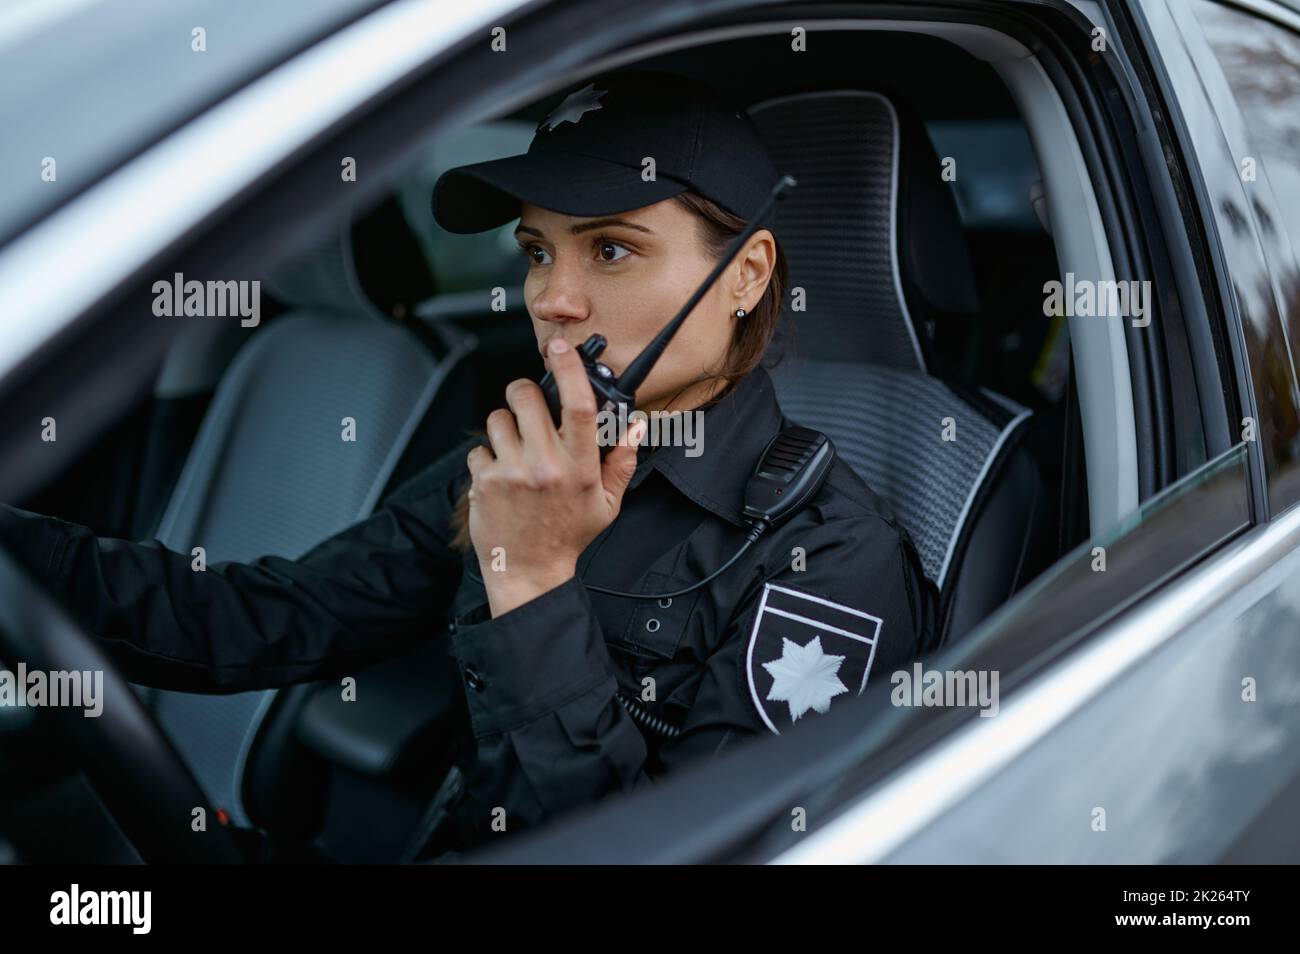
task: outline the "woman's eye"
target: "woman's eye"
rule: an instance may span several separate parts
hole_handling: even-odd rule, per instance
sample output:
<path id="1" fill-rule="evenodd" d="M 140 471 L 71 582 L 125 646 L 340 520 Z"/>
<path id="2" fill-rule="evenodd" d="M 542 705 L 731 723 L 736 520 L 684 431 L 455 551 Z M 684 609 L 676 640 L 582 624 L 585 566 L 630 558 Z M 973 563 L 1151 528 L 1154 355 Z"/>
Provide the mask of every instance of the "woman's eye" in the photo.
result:
<path id="1" fill-rule="evenodd" d="M 620 243 L 604 240 L 597 243 L 597 251 L 603 261 L 608 262 L 618 261 L 632 252 Z M 624 254 L 617 254 L 621 252 Z"/>
<path id="2" fill-rule="evenodd" d="M 549 259 L 545 250 L 538 246 L 534 245 L 528 246 L 521 246 L 521 248 L 532 264 L 549 264 Z"/>

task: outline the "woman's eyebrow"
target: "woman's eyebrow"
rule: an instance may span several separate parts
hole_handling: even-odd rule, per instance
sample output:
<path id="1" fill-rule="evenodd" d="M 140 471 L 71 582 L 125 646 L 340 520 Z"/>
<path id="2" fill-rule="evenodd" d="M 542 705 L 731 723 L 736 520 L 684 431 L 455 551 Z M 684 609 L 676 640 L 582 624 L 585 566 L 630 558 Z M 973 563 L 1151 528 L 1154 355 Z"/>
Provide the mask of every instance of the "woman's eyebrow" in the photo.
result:
<path id="1" fill-rule="evenodd" d="M 570 232 L 576 234 L 596 229 L 616 226 L 620 226 L 650 234 L 654 234 L 653 230 L 637 223 L 626 220 L 610 217 L 577 224 L 571 227 Z"/>
<path id="2" fill-rule="evenodd" d="M 620 226 L 654 235 L 653 230 L 639 224 L 618 218 L 604 218 L 576 224 L 570 228 L 571 234 L 577 234 L 596 229 L 616 226 Z M 541 231 L 527 226 L 519 225 L 515 231 L 515 236 L 525 233 L 541 238 L 545 237 Z"/>

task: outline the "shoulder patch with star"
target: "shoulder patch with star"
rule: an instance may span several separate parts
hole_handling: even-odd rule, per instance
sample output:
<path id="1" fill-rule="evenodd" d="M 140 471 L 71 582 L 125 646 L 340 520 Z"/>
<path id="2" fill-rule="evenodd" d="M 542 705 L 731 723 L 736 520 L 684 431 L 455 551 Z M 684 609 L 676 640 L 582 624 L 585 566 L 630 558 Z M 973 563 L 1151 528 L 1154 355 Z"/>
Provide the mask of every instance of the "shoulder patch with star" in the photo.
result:
<path id="1" fill-rule="evenodd" d="M 858 696 L 866 687 L 882 625 L 881 618 L 824 598 L 776 584 L 765 583 L 745 655 L 746 674 L 751 698 L 762 720 L 776 735 L 809 713 L 826 713 L 835 700 Z"/>

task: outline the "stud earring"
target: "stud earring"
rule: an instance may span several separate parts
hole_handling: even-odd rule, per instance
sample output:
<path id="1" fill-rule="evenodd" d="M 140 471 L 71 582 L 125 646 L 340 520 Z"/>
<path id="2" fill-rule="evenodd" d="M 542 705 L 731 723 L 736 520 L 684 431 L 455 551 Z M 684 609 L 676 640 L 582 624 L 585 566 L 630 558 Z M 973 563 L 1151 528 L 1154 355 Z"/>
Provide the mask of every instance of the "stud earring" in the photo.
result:
<path id="1" fill-rule="evenodd" d="M 739 318 L 743 318 L 747 313 L 744 308 L 738 308 L 735 313 L 735 317 Z"/>

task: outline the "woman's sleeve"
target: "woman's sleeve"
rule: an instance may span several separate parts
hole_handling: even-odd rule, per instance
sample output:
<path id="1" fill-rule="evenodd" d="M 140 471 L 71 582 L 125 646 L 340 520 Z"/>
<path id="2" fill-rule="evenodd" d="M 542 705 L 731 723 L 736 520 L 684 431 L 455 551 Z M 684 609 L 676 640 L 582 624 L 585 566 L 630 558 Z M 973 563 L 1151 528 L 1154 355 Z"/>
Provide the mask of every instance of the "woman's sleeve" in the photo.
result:
<path id="1" fill-rule="evenodd" d="M 459 447 L 407 481 L 371 516 L 318 544 L 296 560 L 267 555 L 248 563 L 220 562 L 201 569 L 192 555 L 169 550 L 156 541 L 137 542 L 97 537 L 86 527 L 0 504 L 0 544 L 24 565 L 106 649 L 130 681 L 175 690 L 218 693 L 257 689 L 346 675 L 375 660 L 407 651 L 438 634 L 459 579 L 461 558 L 449 545 L 448 516 L 464 470 L 464 453 Z"/>
<path id="2" fill-rule="evenodd" d="M 458 620 L 451 644 L 463 676 L 477 753 L 466 787 L 480 832 L 522 829 L 615 792 L 625 792 L 651 782 L 645 738 L 617 697 L 618 683 L 600 624 L 582 582 L 576 577 L 492 620 Z M 667 768 L 717 754 L 734 740 L 771 730 L 752 683 L 750 644 L 767 623 L 760 616 L 769 584 L 814 597 L 813 607 L 829 602 L 876 616 L 882 621 L 874 654 L 865 646 L 861 655 L 879 668 L 904 663 L 916 656 L 929 623 L 926 584 L 911 546 L 887 524 L 873 516 L 827 523 L 799 534 L 806 556 L 802 569 L 764 570 L 750 597 L 735 610 L 711 657 L 701 666 L 696 691 L 679 735 L 660 748 L 657 761 Z"/>

